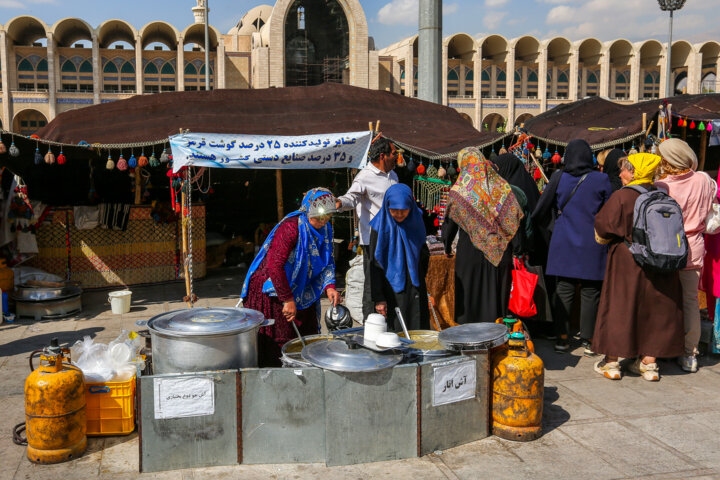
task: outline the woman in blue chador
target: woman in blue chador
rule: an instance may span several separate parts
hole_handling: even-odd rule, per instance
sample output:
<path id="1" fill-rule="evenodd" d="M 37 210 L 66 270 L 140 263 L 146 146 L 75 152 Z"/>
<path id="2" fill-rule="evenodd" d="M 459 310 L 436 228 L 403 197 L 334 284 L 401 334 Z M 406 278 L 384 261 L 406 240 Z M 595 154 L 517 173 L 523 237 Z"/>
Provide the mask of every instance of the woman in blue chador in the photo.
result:
<path id="1" fill-rule="evenodd" d="M 319 297 L 325 292 L 334 306 L 341 299 L 335 288 L 335 269 L 333 257 L 333 232 L 329 221 L 332 214 L 336 212 L 335 199 L 327 189 L 314 188 L 305 195 L 300 209 L 289 214 L 271 231 L 247 273 L 241 294 L 245 307 L 262 312 L 266 318 L 276 319 L 274 326 L 260 328 L 258 343 L 259 362 L 261 366 L 280 366 L 281 345 L 297 337 L 289 322 L 294 321 L 303 335 L 318 334 Z"/>

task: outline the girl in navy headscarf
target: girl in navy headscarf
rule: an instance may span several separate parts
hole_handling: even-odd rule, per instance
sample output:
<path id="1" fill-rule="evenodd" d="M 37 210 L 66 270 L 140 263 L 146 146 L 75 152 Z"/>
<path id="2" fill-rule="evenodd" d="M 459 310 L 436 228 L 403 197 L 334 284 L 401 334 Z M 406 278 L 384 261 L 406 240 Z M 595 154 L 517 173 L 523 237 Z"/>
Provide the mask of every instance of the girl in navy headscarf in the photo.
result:
<path id="1" fill-rule="evenodd" d="M 249 269 L 245 279 L 241 295 L 244 300 L 244 306 L 261 312 L 268 318 L 275 319 L 275 325 L 261 328 L 258 337 L 258 353 L 261 366 L 280 366 L 281 347 L 288 341 L 297 337 L 289 322 L 294 321 L 303 335 L 318 334 L 318 301 L 324 291 L 334 306 L 341 300 L 335 288 L 335 267 L 333 257 L 333 232 L 329 221 L 332 214 L 336 212 L 335 199 L 327 189 L 314 188 L 305 195 L 300 209 L 289 214 L 271 231 Z"/>
<path id="2" fill-rule="evenodd" d="M 429 251 L 426 245 L 426 233 L 421 211 L 416 204 L 411 190 L 406 184 L 395 184 L 386 191 L 381 209 L 371 222 L 370 253 L 372 261 L 371 270 L 371 295 L 376 311 L 388 317 L 389 328 L 401 332 L 401 327 L 395 316 L 395 306 L 399 307 L 409 330 L 430 329 L 428 299 L 425 278 L 429 262 Z"/>

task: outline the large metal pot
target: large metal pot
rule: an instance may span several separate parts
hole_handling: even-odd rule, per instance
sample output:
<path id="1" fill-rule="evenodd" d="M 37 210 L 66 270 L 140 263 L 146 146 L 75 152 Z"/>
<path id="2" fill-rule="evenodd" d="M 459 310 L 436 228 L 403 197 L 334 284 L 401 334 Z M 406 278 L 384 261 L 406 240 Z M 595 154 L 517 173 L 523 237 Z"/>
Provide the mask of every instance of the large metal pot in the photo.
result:
<path id="1" fill-rule="evenodd" d="M 147 321 L 135 322 L 139 326 L 147 326 L 152 339 L 152 358 L 153 372 L 157 374 L 190 372 L 257 367 L 257 334 L 260 327 L 272 325 L 275 320 L 266 320 L 260 312 L 243 308 L 196 308 L 184 310 L 176 310 L 158 315 Z"/>

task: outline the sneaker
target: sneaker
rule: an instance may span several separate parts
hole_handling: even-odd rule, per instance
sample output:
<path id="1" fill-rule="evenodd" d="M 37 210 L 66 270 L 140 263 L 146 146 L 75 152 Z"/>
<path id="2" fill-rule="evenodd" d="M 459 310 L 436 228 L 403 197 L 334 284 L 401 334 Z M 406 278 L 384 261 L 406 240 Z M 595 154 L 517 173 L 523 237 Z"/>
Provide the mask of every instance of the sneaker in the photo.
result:
<path id="1" fill-rule="evenodd" d="M 634 373 L 642 376 L 645 380 L 650 381 L 659 381 L 660 378 L 659 373 L 659 368 L 657 364 L 658 363 L 644 364 L 639 357 L 629 365 L 629 370 Z"/>
<path id="2" fill-rule="evenodd" d="M 684 371 L 693 373 L 697 372 L 698 367 L 697 364 L 697 359 L 695 355 L 687 355 L 678 357 L 678 362 L 681 367 Z"/>
<path id="3" fill-rule="evenodd" d="M 559 338 L 554 346 L 555 351 L 559 353 L 564 353 L 568 351 L 570 347 L 568 339 L 566 337 L 565 339 Z"/>
<path id="4" fill-rule="evenodd" d="M 620 380 L 622 375 L 619 362 L 606 362 L 603 358 L 594 364 L 594 370 L 609 379 L 616 380 Z"/>
<path id="5" fill-rule="evenodd" d="M 583 355 L 587 357 L 593 357 L 599 355 L 593 351 L 592 348 L 591 342 L 587 341 L 588 340 L 583 340 L 582 344 L 583 350 Z"/>

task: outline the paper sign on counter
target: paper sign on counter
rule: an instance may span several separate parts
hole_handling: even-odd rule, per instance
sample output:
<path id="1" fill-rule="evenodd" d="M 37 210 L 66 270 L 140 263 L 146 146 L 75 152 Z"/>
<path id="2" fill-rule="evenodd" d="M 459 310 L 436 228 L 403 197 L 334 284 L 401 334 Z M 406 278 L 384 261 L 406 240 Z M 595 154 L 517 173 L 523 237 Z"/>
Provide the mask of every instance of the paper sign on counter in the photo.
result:
<path id="1" fill-rule="evenodd" d="M 215 414 L 214 397 L 214 382 L 212 377 L 202 376 L 194 376 L 190 377 L 154 378 L 154 401 L 155 419 L 165 419 L 211 415 Z"/>
<path id="2" fill-rule="evenodd" d="M 460 363 L 444 366 L 435 367 L 433 370 L 433 396 L 432 405 L 435 406 L 447 404 L 469 399 L 475 398 L 476 394 L 476 361 L 468 361 Z"/>

